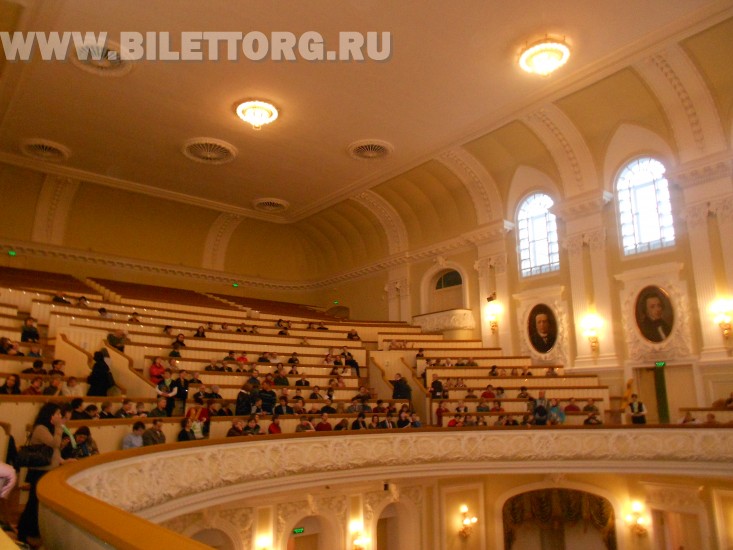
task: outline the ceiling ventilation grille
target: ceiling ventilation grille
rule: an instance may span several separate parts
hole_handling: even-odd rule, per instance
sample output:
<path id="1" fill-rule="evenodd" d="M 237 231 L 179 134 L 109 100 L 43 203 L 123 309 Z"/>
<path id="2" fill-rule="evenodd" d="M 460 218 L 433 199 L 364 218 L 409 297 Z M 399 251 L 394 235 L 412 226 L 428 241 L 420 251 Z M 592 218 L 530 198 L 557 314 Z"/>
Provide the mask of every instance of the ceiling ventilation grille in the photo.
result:
<path id="1" fill-rule="evenodd" d="M 377 140 L 362 140 L 351 143 L 348 147 L 347 150 L 352 157 L 360 159 L 373 160 L 384 158 L 392 153 L 394 148 L 391 144 L 385 141 Z"/>
<path id="2" fill-rule="evenodd" d="M 120 47 L 115 42 L 108 41 L 105 46 L 100 46 L 96 44 L 86 44 L 74 49 L 71 59 L 74 64 L 79 68 L 87 72 L 100 76 L 121 76 L 128 73 L 133 67 L 132 62 L 121 60 Z"/>
<path id="3" fill-rule="evenodd" d="M 237 149 L 232 145 L 224 141 L 212 138 L 193 138 L 185 143 L 182 149 L 183 154 L 190 159 L 202 163 L 212 165 L 218 165 L 227 163 L 233 161 L 237 155 Z"/>
<path id="4" fill-rule="evenodd" d="M 254 200 L 252 204 L 256 210 L 269 213 L 273 213 L 282 212 L 289 208 L 289 202 L 282 199 L 274 198 L 260 198 Z"/>
<path id="5" fill-rule="evenodd" d="M 31 139 L 23 140 L 20 145 L 21 152 L 25 155 L 29 157 L 49 162 L 59 162 L 67 160 L 71 153 L 69 149 L 62 145 L 48 140 L 31 138 Z"/>

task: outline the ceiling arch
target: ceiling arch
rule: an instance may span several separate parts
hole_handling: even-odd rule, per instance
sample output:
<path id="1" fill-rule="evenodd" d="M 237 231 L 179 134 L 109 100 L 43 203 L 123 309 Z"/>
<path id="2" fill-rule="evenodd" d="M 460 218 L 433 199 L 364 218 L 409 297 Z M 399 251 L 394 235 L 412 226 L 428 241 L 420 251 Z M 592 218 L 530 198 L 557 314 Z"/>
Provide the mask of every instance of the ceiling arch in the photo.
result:
<path id="1" fill-rule="evenodd" d="M 524 120 L 543 142 L 552 156 L 559 170 L 561 178 L 564 194 L 569 197 L 582 193 L 590 187 L 598 186 L 598 173 L 587 145 L 578 130 L 571 121 L 562 111 L 552 104 L 547 104 L 525 116 Z"/>
<path id="2" fill-rule="evenodd" d="M 651 88 L 661 104 L 673 130 L 677 147 L 682 161 L 687 161 L 724 150 L 726 146 L 726 142 L 722 125 L 711 93 L 694 64 L 679 45 L 673 44 L 638 63 L 634 67 Z"/>

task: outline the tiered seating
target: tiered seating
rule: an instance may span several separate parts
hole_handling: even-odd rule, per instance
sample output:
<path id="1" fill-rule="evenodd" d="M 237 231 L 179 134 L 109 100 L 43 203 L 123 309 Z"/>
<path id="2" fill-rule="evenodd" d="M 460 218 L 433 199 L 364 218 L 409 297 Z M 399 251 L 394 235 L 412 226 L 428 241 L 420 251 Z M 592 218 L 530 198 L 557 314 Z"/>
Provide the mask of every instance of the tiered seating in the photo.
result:
<path id="1" fill-rule="evenodd" d="M 8 267 L 0 267 L 0 286 L 7 288 L 19 289 L 36 290 L 51 292 L 59 291 L 77 295 L 85 295 L 87 296 L 97 294 L 94 290 L 84 283 L 70 275 L 58 273 L 38 271 L 34 270 Z"/>
<path id="2" fill-rule="evenodd" d="M 524 386 L 532 397 L 538 397 L 540 391 L 544 391 L 548 399 L 556 398 L 563 409 L 570 398 L 574 398 L 581 408 L 588 399 L 593 399 L 602 417 L 610 405 L 608 386 L 600 386 L 597 375 L 564 375 L 562 366 L 554 366 L 557 376 L 544 376 L 547 366 L 531 366 L 531 360 L 527 357 L 496 357 L 491 359 L 492 364 L 476 367 L 457 367 L 429 366 L 426 370 L 426 381 L 429 386 L 435 374 L 445 385 L 452 386 L 460 379 L 465 387 L 453 387 L 448 389 L 449 399 L 431 399 L 431 411 L 433 420 L 440 402 L 444 401 L 449 410 L 454 411 L 459 401 L 465 401 L 470 413 L 475 413 L 477 405 L 482 401 L 481 396 L 489 384 L 504 391 L 504 397 L 484 400 L 489 403 L 499 399 L 506 414 L 522 415 L 527 411 L 527 399 L 516 397 Z M 490 376 L 491 368 L 494 364 L 502 368 L 516 367 L 519 372 L 526 367 L 533 376 Z M 476 398 L 465 400 L 471 388 Z"/>
<path id="3" fill-rule="evenodd" d="M 231 303 L 253 312 L 264 313 L 290 319 L 305 318 L 309 318 L 315 320 L 334 322 L 339 320 L 328 315 L 315 306 L 311 306 L 293 303 L 275 301 L 214 293 L 210 295 L 222 301 Z"/>

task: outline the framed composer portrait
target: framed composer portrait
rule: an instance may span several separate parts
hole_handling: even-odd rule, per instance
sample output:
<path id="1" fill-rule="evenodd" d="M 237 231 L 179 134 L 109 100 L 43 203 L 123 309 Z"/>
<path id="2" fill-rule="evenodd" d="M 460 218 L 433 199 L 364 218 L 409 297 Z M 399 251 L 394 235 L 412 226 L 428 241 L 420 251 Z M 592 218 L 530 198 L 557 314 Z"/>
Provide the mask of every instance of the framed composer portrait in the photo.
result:
<path id="1" fill-rule="evenodd" d="M 547 353 L 554 347 L 557 337 L 557 320 L 551 308 L 545 304 L 537 304 L 531 309 L 528 319 L 528 325 L 527 329 L 530 342 L 535 350 L 540 353 Z"/>
<path id="2" fill-rule="evenodd" d="M 640 291 L 636 301 L 635 311 L 637 326 L 642 336 L 648 341 L 657 343 L 666 340 L 671 333 L 674 325 L 674 313 L 671 301 L 668 294 L 659 286 L 652 285 L 644 288 Z"/>

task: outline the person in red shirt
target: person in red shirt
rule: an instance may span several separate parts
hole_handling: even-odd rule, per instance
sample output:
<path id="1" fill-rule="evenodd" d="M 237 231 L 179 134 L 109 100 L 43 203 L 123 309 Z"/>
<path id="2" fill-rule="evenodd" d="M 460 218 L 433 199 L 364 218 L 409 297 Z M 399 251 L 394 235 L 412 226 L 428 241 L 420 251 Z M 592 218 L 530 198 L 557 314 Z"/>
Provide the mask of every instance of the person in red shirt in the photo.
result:
<path id="1" fill-rule="evenodd" d="M 329 431 L 333 430 L 333 426 L 328 422 L 328 413 L 323 413 L 321 416 L 321 420 L 315 427 L 315 431 Z"/>
<path id="2" fill-rule="evenodd" d="M 564 407 L 564 412 L 568 413 L 569 412 L 580 412 L 580 407 L 575 403 L 575 399 L 574 397 L 570 397 L 569 399 L 569 403 Z"/>

